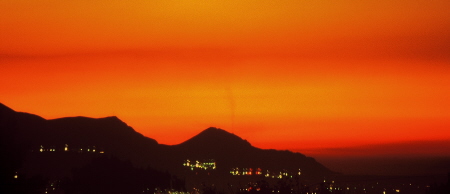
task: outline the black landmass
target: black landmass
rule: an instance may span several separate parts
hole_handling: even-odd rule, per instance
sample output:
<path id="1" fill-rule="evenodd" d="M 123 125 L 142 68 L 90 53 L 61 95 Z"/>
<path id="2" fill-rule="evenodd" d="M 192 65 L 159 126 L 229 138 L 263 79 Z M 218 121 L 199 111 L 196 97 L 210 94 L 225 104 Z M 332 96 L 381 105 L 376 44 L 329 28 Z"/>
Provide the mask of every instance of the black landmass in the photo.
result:
<path id="1" fill-rule="evenodd" d="M 3 156 L 16 159 L 9 161 L 10 170 L 6 176 L 11 177 L 15 173 L 22 174 L 28 178 L 39 175 L 49 179 L 73 178 L 73 169 L 80 169 L 91 163 L 93 159 L 100 157 L 112 157 L 125 161 L 129 161 L 133 167 L 142 169 L 149 168 L 168 173 L 186 180 L 187 188 L 198 187 L 217 182 L 225 182 L 229 185 L 261 176 L 231 176 L 230 169 L 236 169 L 262 169 L 265 173 L 269 169 L 271 173 L 278 172 L 285 172 L 296 173 L 301 169 L 301 177 L 304 181 L 317 182 L 334 173 L 313 159 L 302 154 L 288 151 L 266 150 L 253 147 L 250 143 L 235 135 L 224 130 L 212 127 L 205 130 L 188 140 L 180 144 L 171 146 L 160 144 L 155 140 L 142 135 L 115 116 L 102 118 L 71 117 L 48 120 L 33 114 L 15 111 L 0 103 L 0 120 L 2 143 L 2 149 L 13 151 Z M 187 160 L 194 162 L 214 161 L 218 167 L 213 170 L 191 169 L 182 164 Z"/>
<path id="2" fill-rule="evenodd" d="M 36 115 L 15 111 L 0 103 L 0 151 L 1 155 L 0 168 L 0 193 L 53 193 L 48 190 L 56 189 L 56 193 L 165 193 L 169 191 L 191 191 L 203 193 L 271 193 L 275 192 L 280 193 L 380 193 L 390 187 L 389 193 L 396 192 L 397 185 L 403 185 L 402 190 L 408 193 L 444 193 L 449 191 L 449 184 L 432 185 L 423 183 L 428 177 L 404 177 L 348 176 L 333 172 L 312 158 L 299 153 L 269 149 L 260 149 L 253 146 L 247 141 L 222 129 L 211 127 L 179 145 L 164 145 L 139 133 L 115 116 L 102 118 L 71 117 L 48 120 Z M 214 168 L 209 167 L 196 167 L 195 163 L 214 163 Z M 407 187 L 413 180 L 422 180 L 413 187 Z M 333 181 L 340 180 L 341 186 Z M 371 191 L 364 190 L 370 185 Z M 242 174 L 251 170 L 252 174 Z M 443 180 L 440 177 L 432 180 Z M 233 176 L 232 172 L 240 172 Z"/>

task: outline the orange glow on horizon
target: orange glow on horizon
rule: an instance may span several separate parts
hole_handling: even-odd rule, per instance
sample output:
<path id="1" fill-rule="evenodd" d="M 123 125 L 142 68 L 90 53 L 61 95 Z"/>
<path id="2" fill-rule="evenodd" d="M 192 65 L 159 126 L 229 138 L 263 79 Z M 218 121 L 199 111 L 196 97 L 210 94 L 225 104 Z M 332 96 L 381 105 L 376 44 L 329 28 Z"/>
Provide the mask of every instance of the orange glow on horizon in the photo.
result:
<path id="1" fill-rule="evenodd" d="M 0 102 L 15 110 L 33 113 L 48 119 L 70 116 L 102 117 L 115 115 L 139 132 L 164 144 L 178 144 L 211 126 L 222 128 L 244 138 L 257 147 L 296 150 L 335 148 L 410 141 L 434 141 L 450 139 L 450 49 L 450 20 L 450 1 L 387 1 L 367 2 L 346 1 L 340 2 L 287 0 L 282 2 L 262 1 L 154 1 L 137 0 L 124 2 L 118 1 L 31 2 L 19 0 L 0 3 L 0 25 L 5 27 L 0 33 L 0 66 L 2 74 L 0 78 Z"/>

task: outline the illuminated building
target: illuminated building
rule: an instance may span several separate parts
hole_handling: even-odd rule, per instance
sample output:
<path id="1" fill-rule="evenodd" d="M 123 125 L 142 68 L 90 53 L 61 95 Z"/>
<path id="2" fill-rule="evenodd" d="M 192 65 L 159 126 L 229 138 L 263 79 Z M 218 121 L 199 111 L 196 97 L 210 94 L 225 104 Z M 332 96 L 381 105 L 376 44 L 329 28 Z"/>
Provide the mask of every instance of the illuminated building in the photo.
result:
<path id="1" fill-rule="evenodd" d="M 188 159 L 183 162 L 183 166 L 190 168 L 191 171 L 196 170 L 194 169 L 201 170 L 215 170 L 216 168 L 216 163 L 214 159 L 211 159 L 205 160 L 201 162 L 198 160 L 195 161 L 195 163 L 193 163 Z"/>
<path id="2" fill-rule="evenodd" d="M 256 173 L 256 175 L 261 175 L 262 173 L 262 172 L 261 168 L 257 168 Z"/>

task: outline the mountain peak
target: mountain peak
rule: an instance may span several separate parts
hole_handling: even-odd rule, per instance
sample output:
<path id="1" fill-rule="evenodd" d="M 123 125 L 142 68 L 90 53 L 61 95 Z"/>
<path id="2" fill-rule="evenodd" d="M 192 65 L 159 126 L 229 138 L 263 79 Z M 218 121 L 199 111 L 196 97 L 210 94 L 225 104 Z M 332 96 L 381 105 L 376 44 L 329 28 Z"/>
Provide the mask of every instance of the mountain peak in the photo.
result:
<path id="1" fill-rule="evenodd" d="M 110 116 L 106 117 L 100 118 L 100 120 L 110 121 L 112 122 L 123 123 L 125 123 L 116 116 Z"/>
<path id="2" fill-rule="evenodd" d="M 200 147 L 204 148 L 207 147 L 214 148 L 219 146 L 222 147 L 240 147 L 238 148 L 247 147 L 251 147 L 251 144 L 247 141 L 232 133 L 226 131 L 222 129 L 214 127 L 211 127 L 204 130 L 197 135 L 179 145 L 190 147 Z"/>
<path id="3" fill-rule="evenodd" d="M 222 129 L 214 127 L 210 127 L 202 131 L 199 135 L 201 134 L 205 134 L 220 135 L 235 135 L 233 134 L 228 132 Z"/>
<path id="4" fill-rule="evenodd" d="M 210 138 L 214 138 L 212 139 L 219 138 L 221 139 L 226 138 L 232 138 L 242 140 L 244 140 L 234 134 L 220 128 L 212 127 L 210 127 L 204 130 L 196 136 L 194 137 Z"/>

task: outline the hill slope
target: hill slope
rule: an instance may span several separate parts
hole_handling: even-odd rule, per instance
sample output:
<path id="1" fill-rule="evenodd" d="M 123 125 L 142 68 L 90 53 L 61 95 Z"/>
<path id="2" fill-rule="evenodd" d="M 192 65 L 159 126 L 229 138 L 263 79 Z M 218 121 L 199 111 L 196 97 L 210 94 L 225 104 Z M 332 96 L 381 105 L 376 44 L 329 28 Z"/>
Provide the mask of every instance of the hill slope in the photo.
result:
<path id="1" fill-rule="evenodd" d="M 54 155 L 47 154 L 49 162 L 53 157 L 64 158 L 61 154 L 65 151 L 81 153 L 92 153 L 96 148 L 96 154 L 101 151 L 132 162 L 135 166 L 142 167 L 150 166 L 162 170 L 167 170 L 183 177 L 191 176 L 182 163 L 188 159 L 195 161 L 211 160 L 216 162 L 217 166 L 214 172 L 222 176 L 230 174 L 230 170 L 236 168 L 248 168 L 269 170 L 273 172 L 283 171 L 296 172 L 301 169 L 303 179 L 308 179 L 322 177 L 332 172 L 312 158 L 288 151 L 266 150 L 253 147 L 250 143 L 234 134 L 218 128 L 209 128 L 181 144 L 170 146 L 158 144 L 155 140 L 144 136 L 116 117 L 95 118 L 79 117 L 71 117 L 48 120 L 33 114 L 17 112 L 0 103 L 0 124 L 3 137 L 9 137 L 13 145 L 22 145 L 28 154 L 26 158 L 29 170 L 40 165 L 30 165 L 30 155 L 42 154 L 39 149 L 54 151 Z M 66 170 L 73 166 L 77 166 L 78 160 L 68 161 Z M 43 172 L 35 169 L 38 172 Z"/>

